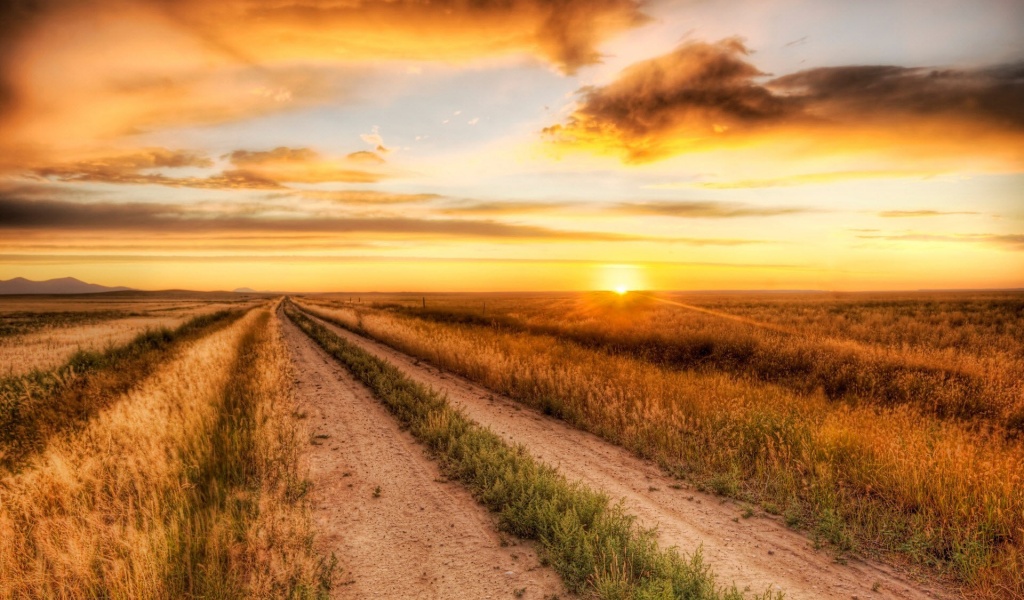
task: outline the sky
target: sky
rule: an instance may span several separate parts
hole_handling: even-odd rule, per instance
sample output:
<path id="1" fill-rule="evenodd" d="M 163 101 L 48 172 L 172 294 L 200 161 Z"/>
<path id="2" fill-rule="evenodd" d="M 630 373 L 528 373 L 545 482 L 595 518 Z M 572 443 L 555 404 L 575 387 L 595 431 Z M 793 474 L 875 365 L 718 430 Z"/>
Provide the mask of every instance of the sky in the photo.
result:
<path id="1" fill-rule="evenodd" d="M 148 289 L 335 291 L 491 291 L 625 289 L 753 289 L 888 290 L 1024 287 L 1024 3 L 1017 0 L 649 0 L 222 0 L 13 0 L 0 6 L 0 279 L 74 277 L 91 282 Z"/>

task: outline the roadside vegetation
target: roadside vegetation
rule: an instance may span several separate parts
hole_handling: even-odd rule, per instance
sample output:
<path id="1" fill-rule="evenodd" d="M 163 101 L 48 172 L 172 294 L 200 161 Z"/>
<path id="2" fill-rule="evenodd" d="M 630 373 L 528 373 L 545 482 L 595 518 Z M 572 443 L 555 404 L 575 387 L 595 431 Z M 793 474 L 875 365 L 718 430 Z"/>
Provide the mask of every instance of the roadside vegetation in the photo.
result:
<path id="1" fill-rule="evenodd" d="M 557 471 L 534 460 L 526 448 L 509 446 L 496 434 L 469 421 L 438 393 L 409 379 L 396 367 L 347 342 L 292 306 L 287 306 L 286 315 L 369 388 L 394 416 L 437 458 L 445 475 L 466 485 L 483 505 L 498 514 L 500 526 L 511 534 L 540 542 L 548 563 L 560 574 L 570 590 L 599 598 L 616 599 L 667 598 L 706 599 L 738 599 L 744 597 L 737 589 L 719 589 L 710 571 L 702 563 L 698 550 L 687 560 L 674 551 L 659 550 L 652 531 L 642 529 L 617 505 L 610 504 L 606 496 L 565 480 Z M 762 598 L 780 597 L 765 593 Z"/>
<path id="2" fill-rule="evenodd" d="M 64 366 L 51 371 L 35 371 L 28 374 L 0 380 L 0 472 L 17 470 L 29 456 L 42 450 L 51 436 L 79 426 L 157 369 L 182 343 L 196 339 L 236 321 L 245 313 L 241 310 L 226 310 L 193 318 L 174 330 L 164 329 L 148 330 L 138 335 L 129 343 L 102 351 L 77 351 Z"/>
<path id="3" fill-rule="evenodd" d="M 667 307 L 608 296 L 570 300 L 583 319 L 520 299 L 506 300 L 507 306 L 464 306 L 451 310 L 400 308 L 358 306 L 338 301 L 301 302 L 311 313 L 464 376 L 658 462 L 671 472 L 716 493 L 755 503 L 843 555 L 853 551 L 921 564 L 965 585 L 970 594 L 998 598 L 1024 595 L 1024 447 L 1013 418 L 1023 402 L 1018 332 L 1021 297 L 997 298 L 994 305 L 970 311 L 953 305 L 941 320 L 952 324 L 931 332 L 896 319 L 897 333 L 875 332 L 887 318 L 867 319 L 871 306 L 850 309 L 873 326 L 840 325 L 815 338 L 813 328 L 801 336 L 779 330 L 799 326 L 801 311 L 817 316 L 836 307 L 806 305 L 778 309 L 790 319 L 773 329 L 699 313 L 658 324 Z M 697 348 L 701 339 L 711 346 L 709 351 L 665 360 L 658 347 Z M 822 383 L 804 388 L 800 377 L 853 381 L 841 394 Z M 931 313 L 943 308 L 888 307 L 882 302 L 879 312 Z M 747 308 L 736 314 L 758 322 L 771 313 Z M 959 320 L 974 333 L 957 343 L 953 324 Z M 953 372 L 965 373 L 980 388 L 958 387 Z M 903 400 L 874 395 L 888 386 L 902 389 Z M 725 357 L 739 347 L 748 347 L 746 362 Z M 857 338 L 846 343 L 836 337 L 842 330 Z M 930 394 L 937 389 L 951 395 L 937 401 Z M 908 359 L 900 363 L 900 347 L 906 347 Z"/>
<path id="4" fill-rule="evenodd" d="M 195 335 L 180 339 L 180 351 L 149 356 L 155 361 L 144 380 L 118 393 L 77 427 L 50 438 L 45 449 L 18 472 L 0 479 L 0 598 L 325 598 L 332 580 L 333 562 L 316 555 L 300 454 L 304 435 L 291 415 L 288 365 L 276 326 L 265 308 L 234 319 L 219 318 L 222 327 L 194 329 Z M 104 370 L 120 359 L 100 354 L 82 364 Z M 97 390 L 104 389 L 105 380 L 91 380 Z"/>
<path id="5" fill-rule="evenodd" d="M 255 302 L 181 302 L 177 303 L 157 302 L 104 302 L 92 307 L 87 300 L 77 303 L 66 301 L 40 300 L 36 307 L 25 307 L 25 303 L 0 297 L 0 378 L 8 378 L 56 368 L 68 361 L 72 355 L 81 350 L 101 351 L 108 348 L 125 344 L 149 329 L 174 329 L 196 317 L 223 311 L 244 310 L 252 307 Z"/>
<path id="6" fill-rule="evenodd" d="M 938 417 L 1004 427 L 1009 436 L 1024 435 L 1024 298 L 1009 293 L 976 298 L 934 296 L 912 299 L 902 297 L 847 300 L 789 298 L 668 297 L 661 299 L 639 294 L 622 297 L 605 293 L 582 300 L 561 298 L 526 302 L 492 301 L 489 312 L 480 302 L 433 302 L 430 308 L 392 302 L 373 306 L 433 322 L 485 326 L 505 331 L 554 336 L 582 346 L 644 360 L 654 364 L 711 373 L 716 372 L 780 385 L 802 394 L 820 391 L 831 401 L 888 406 L 907 404 Z"/>
<path id="7" fill-rule="evenodd" d="M 95 311 L 68 311 L 50 312 L 18 311 L 6 313 L 0 321 L 0 338 L 21 335 L 47 328 L 63 328 L 134 316 L 140 316 L 140 313 L 132 313 L 114 310 L 97 310 Z"/>

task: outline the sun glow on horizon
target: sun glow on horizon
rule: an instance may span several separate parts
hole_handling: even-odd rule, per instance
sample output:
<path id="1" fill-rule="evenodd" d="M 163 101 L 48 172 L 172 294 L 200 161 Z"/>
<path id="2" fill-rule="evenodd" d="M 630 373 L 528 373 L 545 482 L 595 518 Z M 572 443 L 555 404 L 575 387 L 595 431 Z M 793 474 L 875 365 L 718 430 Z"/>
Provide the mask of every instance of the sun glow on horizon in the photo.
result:
<path id="1" fill-rule="evenodd" d="M 624 296 L 634 290 L 647 288 L 646 281 L 645 267 L 634 264 L 607 264 L 599 267 L 596 284 L 593 289 L 610 291 L 620 296 Z"/>

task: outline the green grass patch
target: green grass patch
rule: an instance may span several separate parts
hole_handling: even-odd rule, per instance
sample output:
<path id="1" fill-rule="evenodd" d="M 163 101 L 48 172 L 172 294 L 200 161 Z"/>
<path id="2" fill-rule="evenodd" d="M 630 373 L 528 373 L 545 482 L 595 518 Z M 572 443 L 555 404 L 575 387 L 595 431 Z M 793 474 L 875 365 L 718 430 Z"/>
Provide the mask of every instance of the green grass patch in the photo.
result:
<path id="1" fill-rule="evenodd" d="M 211 430 L 201 437 L 201 446 L 181 449 L 181 458 L 188 465 L 187 500 L 175 508 L 171 518 L 177 525 L 168 529 L 177 535 L 169 542 L 173 550 L 165 570 L 165 588 L 172 598 L 234 600 L 257 597 L 317 600 L 328 598 L 336 563 L 335 559 L 316 556 L 306 507 L 309 481 L 301 477 L 298 459 L 299 443 L 294 430 L 287 427 L 267 403 L 282 390 L 267 390 L 259 384 L 267 347 L 272 344 L 268 324 L 270 314 L 264 310 L 240 340 L 238 354 Z"/>

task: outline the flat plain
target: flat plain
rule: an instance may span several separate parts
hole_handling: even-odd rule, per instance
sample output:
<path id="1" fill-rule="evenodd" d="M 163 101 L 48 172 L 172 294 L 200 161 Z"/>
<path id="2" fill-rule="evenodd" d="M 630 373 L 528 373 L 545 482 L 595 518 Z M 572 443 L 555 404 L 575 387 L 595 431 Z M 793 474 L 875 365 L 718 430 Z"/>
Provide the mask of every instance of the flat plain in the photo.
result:
<path id="1" fill-rule="evenodd" d="M 1024 293 L 778 294 L 593 293 L 567 294 L 342 294 L 281 296 L 170 293 L 0 299 L 0 538 L 0 597 L 553 598 L 1016 598 L 1024 592 Z"/>

